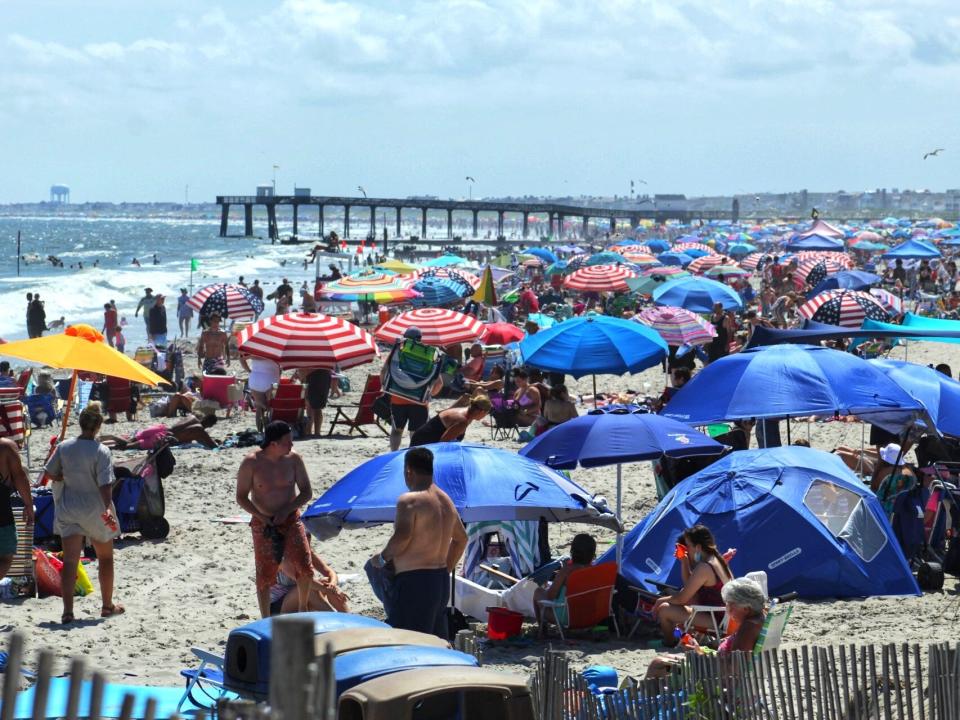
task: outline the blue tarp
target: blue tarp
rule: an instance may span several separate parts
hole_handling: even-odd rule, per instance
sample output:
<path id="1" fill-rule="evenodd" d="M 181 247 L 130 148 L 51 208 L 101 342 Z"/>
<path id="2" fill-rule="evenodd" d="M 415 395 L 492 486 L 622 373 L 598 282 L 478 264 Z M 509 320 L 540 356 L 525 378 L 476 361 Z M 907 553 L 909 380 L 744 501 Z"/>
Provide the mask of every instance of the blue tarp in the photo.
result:
<path id="1" fill-rule="evenodd" d="M 621 573 L 631 584 L 643 587 L 647 579 L 682 586 L 679 563 L 674 557 L 675 541 L 684 529 L 701 522 L 713 532 L 720 549 L 737 548 L 731 567 L 735 577 L 760 570 L 766 572 L 771 596 L 795 591 L 805 598 L 921 594 L 878 500 L 835 455 L 808 448 L 788 446 L 771 449 L 735 452 L 678 484 L 624 539 Z M 613 561 L 614 549 L 610 549 L 597 562 Z"/>
<path id="2" fill-rule="evenodd" d="M 928 320 L 939 325 L 929 328 L 912 323 L 909 327 L 866 319 L 861 329 L 835 326 L 806 320 L 801 328 L 779 329 L 756 326 L 746 349 L 751 349 L 762 346 L 789 343 L 811 344 L 826 340 L 845 338 L 853 336 L 860 338 L 885 337 L 946 342 L 960 342 L 960 321 L 936 320 L 926 318 L 917 318 L 923 321 Z M 950 331 L 939 323 L 952 323 Z M 908 314 L 906 318 L 916 317 Z"/>

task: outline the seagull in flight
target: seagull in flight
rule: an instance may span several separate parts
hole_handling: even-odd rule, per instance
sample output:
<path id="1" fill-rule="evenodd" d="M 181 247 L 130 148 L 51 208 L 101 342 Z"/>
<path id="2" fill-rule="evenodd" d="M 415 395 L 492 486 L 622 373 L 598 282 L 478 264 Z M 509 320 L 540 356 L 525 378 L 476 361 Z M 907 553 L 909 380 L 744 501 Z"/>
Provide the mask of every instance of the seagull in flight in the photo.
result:
<path id="1" fill-rule="evenodd" d="M 944 151 L 944 148 L 937 148 L 932 151 L 926 152 L 923 156 L 924 160 L 931 156 L 937 156 L 940 152 Z"/>

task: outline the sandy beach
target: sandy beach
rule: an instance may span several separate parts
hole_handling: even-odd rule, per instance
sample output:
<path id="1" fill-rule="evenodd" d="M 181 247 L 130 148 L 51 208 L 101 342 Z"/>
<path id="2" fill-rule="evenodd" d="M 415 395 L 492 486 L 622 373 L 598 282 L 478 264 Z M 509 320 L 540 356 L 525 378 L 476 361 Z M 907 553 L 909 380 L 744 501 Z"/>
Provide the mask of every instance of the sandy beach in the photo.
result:
<path id="1" fill-rule="evenodd" d="M 99 616 L 100 592 L 76 600 L 77 623 L 63 628 L 59 623 L 62 602 L 56 597 L 7 601 L 0 605 L 0 634 L 16 630 L 25 634 L 32 663 L 34 650 L 50 647 L 59 658 L 57 672 L 66 672 L 66 658 L 79 654 L 114 682 L 171 686 L 180 684 L 179 670 L 192 665 L 191 645 L 222 653 L 229 630 L 257 619 L 251 535 L 247 525 L 218 523 L 216 519 L 239 514 L 234 498 L 236 470 L 247 449 L 210 450 L 185 448 L 173 450 L 178 464 L 172 476 L 165 480 L 166 515 L 172 529 L 165 541 L 145 541 L 133 534 L 118 542 L 116 598 L 126 605 L 127 614 L 104 621 Z M 926 643 L 956 639 L 955 625 L 960 609 L 956 578 L 948 576 L 945 591 L 917 597 L 876 598 L 848 601 L 797 602 L 785 635 L 784 648 L 805 644 L 876 643 Z M 360 463 L 388 450 L 387 438 L 374 429 L 368 439 L 343 435 L 297 441 L 294 449 L 305 458 L 315 497 Z M 344 530 L 338 538 L 314 546 L 341 575 L 358 574 L 358 579 L 345 583 L 353 611 L 381 618 L 384 614 L 361 572 L 364 561 L 383 546 L 392 529 L 388 525 L 361 531 Z M 549 643 L 573 652 L 577 666 L 606 663 L 623 673 L 642 674 L 655 652 L 642 641 L 578 639 L 565 645 L 556 636 Z M 657 504 L 649 462 L 624 466 L 624 524 L 631 528 Z M 521 670 L 536 662 L 547 644 L 524 639 L 508 645 L 487 648 L 485 662 L 499 668 Z M 858 423 L 828 422 L 808 425 L 812 447 L 828 450 L 839 444 L 859 445 L 862 425 Z M 960 347 L 939 343 L 910 343 L 909 360 L 922 364 L 944 362 L 960 369 Z M 662 388 L 663 376 L 657 369 L 633 376 L 597 378 L 600 390 L 642 389 L 649 382 L 653 393 Z M 615 498 L 615 472 L 613 467 L 574 471 L 574 478 L 594 493 Z M 574 534 L 583 530 L 595 533 L 602 551 L 614 538 L 613 532 L 569 524 L 551 526 L 550 540 L 555 553 L 564 552 Z M 210 432 L 217 439 L 254 425 L 252 412 L 221 420 Z M 341 400 L 355 401 L 367 373 L 378 368 L 370 365 L 349 370 L 353 391 Z M 466 439 L 517 450 L 518 442 L 491 442 L 487 428 L 473 425 Z M 106 430 L 112 434 L 130 432 L 148 423 L 146 410 L 141 410 L 139 423 L 119 423 Z M 32 477 L 36 476 L 39 452 L 51 432 L 34 431 Z M 591 392 L 590 377 L 570 385 L 575 394 Z M 807 436 L 807 424 L 794 425 L 794 438 Z M 87 566 L 96 587 L 96 564 Z M 896 348 L 893 357 L 903 358 L 903 348 Z"/>

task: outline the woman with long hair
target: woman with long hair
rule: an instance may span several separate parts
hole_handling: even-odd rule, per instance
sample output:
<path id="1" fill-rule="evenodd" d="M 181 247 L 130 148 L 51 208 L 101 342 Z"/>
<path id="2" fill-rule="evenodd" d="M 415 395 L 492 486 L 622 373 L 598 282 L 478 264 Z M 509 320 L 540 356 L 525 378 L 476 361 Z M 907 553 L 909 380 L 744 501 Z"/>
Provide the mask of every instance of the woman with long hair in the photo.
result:
<path id="1" fill-rule="evenodd" d="M 694 612 L 691 605 L 723 607 L 724 603 L 721 593 L 723 586 L 734 577 L 723 555 L 719 552 L 713 535 L 706 526 L 699 524 L 685 530 L 678 539 L 676 556 L 680 562 L 683 585 L 681 590 L 657 600 L 653 612 L 659 624 L 665 645 L 675 644 L 674 629 L 679 625 L 684 625 Z M 704 618 L 697 618 L 705 625 L 711 625 L 710 618 L 703 612 Z"/>

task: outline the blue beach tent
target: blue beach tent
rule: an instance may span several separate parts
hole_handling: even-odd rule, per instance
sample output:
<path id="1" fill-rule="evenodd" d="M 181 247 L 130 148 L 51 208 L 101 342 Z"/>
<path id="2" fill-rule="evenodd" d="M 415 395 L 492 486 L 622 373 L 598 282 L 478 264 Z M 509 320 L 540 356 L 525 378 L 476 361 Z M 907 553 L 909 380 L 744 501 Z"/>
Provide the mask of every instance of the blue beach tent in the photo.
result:
<path id="1" fill-rule="evenodd" d="M 734 452 L 678 484 L 641 523 L 625 536 L 621 572 L 630 584 L 644 587 L 649 580 L 681 586 L 680 567 L 674 556 L 675 541 L 684 529 L 700 522 L 710 528 L 721 548 L 735 547 L 738 551 L 730 566 L 735 576 L 761 570 L 767 573 L 769 593 L 773 596 L 795 591 L 803 598 L 832 598 L 921 594 L 877 497 L 865 487 L 837 456 L 810 448 L 788 446 L 770 449 Z M 610 548 L 598 562 L 612 561 L 615 551 Z"/>
<path id="2" fill-rule="evenodd" d="M 941 253 L 937 248 L 930 244 L 916 239 L 910 239 L 891 249 L 882 256 L 886 259 L 929 259 L 941 257 Z"/>

